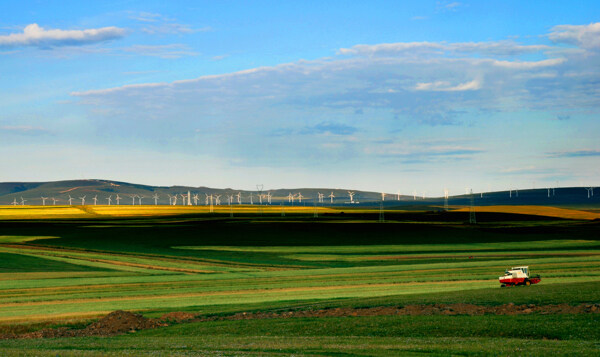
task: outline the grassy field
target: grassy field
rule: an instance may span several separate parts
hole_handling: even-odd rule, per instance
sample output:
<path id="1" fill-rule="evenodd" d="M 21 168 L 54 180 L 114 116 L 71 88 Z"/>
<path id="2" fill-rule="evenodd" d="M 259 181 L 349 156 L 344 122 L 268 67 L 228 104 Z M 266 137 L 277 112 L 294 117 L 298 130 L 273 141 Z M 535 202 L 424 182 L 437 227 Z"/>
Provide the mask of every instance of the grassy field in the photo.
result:
<path id="1" fill-rule="evenodd" d="M 563 304 L 600 303 L 600 223 L 586 219 L 546 219 L 503 212 L 482 213 L 483 225 L 464 225 L 464 212 L 386 212 L 386 223 L 377 223 L 378 211 L 322 209 L 319 218 L 313 218 L 314 207 L 300 208 L 281 217 L 279 206 L 261 213 L 239 210 L 230 219 L 228 211 L 210 214 L 198 208 L 177 207 L 178 214 L 156 212 L 144 206 L 134 215 L 131 207 L 98 207 L 78 209 L 82 214 L 54 219 L 44 211 L 0 212 L 5 221 L 0 221 L 0 331 L 28 331 L 52 325 L 77 325 L 119 309 L 141 312 L 152 318 L 171 311 L 185 311 L 203 315 L 256 311 L 445 303 L 470 303 L 479 305 L 518 304 Z M 557 355 L 590 354 L 599 352 L 597 325 L 600 315 L 531 315 L 523 316 L 354 316 L 235 321 L 211 321 L 177 325 L 123 336 L 68 338 L 49 340 L 0 340 L 1 354 L 68 355 L 137 354 L 155 352 L 160 354 L 275 355 L 303 354 L 324 355 L 364 355 L 482 353 L 544 355 L 551 351 Z M 497 279 L 507 267 L 524 264 L 543 277 L 541 284 L 527 288 L 500 289 Z"/>

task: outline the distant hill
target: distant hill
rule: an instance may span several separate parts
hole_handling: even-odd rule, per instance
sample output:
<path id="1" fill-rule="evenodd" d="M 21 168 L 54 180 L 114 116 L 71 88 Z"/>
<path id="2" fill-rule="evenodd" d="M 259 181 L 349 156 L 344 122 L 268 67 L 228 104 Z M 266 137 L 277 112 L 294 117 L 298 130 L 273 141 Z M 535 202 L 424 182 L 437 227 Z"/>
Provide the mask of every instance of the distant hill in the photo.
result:
<path id="1" fill-rule="evenodd" d="M 260 202 L 256 191 L 236 190 L 228 188 L 222 189 L 205 187 L 171 186 L 154 186 L 98 179 L 72 180 L 48 182 L 8 182 L 0 183 L 0 205 L 8 205 L 15 201 L 19 203 L 24 199 L 26 205 L 42 205 L 41 197 L 49 197 L 45 205 L 52 205 L 54 197 L 58 206 L 68 204 L 69 194 L 73 199 L 73 204 L 81 204 L 81 197 L 85 196 L 85 204 L 93 204 L 93 197 L 97 196 L 98 204 L 107 204 L 107 198 L 111 196 L 112 204 L 116 204 L 116 194 L 121 197 L 120 204 L 132 205 L 133 201 L 132 196 L 142 197 L 142 204 L 154 204 L 153 194 L 159 194 L 158 204 L 169 204 L 169 196 L 178 195 L 177 204 L 181 204 L 182 200 L 180 195 L 189 192 L 193 195 L 198 195 L 198 204 L 204 204 L 206 195 L 221 195 L 221 204 L 227 204 L 227 196 L 234 195 L 233 202 L 237 205 L 237 196 L 239 192 L 243 204 L 249 204 L 251 194 L 254 205 Z M 595 195 L 588 198 L 587 190 L 582 187 L 563 187 L 551 190 L 549 197 L 547 189 L 531 189 L 508 192 L 510 191 L 487 192 L 474 194 L 474 202 L 476 206 L 495 205 L 535 205 L 596 207 L 600 208 L 600 188 Z M 323 205 L 331 205 L 330 193 L 334 194 L 333 205 L 362 206 L 380 207 L 382 193 L 376 192 L 354 190 L 354 203 L 351 203 L 348 193 L 349 189 L 315 188 L 285 188 L 287 189 L 264 190 L 263 194 L 271 193 L 271 204 L 291 204 L 287 196 L 291 193 L 295 196 L 293 205 L 299 205 L 298 192 L 302 195 L 302 205 L 314 205 L 319 193 L 324 194 Z M 384 203 L 386 208 L 430 210 L 441 209 L 445 203 L 443 197 L 426 198 L 392 194 L 387 194 Z M 448 205 L 453 206 L 465 206 L 470 204 L 470 195 L 449 196 Z M 267 199 L 263 197 L 263 203 L 267 204 Z M 139 197 L 134 202 L 139 205 Z"/>

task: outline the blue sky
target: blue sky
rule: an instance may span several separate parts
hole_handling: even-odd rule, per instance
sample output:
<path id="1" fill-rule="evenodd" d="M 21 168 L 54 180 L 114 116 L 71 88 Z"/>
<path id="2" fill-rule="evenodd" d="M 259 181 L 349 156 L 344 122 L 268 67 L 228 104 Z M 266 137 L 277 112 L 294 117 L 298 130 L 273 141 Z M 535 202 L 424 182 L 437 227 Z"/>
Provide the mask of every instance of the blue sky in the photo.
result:
<path id="1" fill-rule="evenodd" d="M 101 178 L 165 185 L 183 184 L 250 189 L 260 182 L 267 188 L 308 187 L 341 187 L 439 196 L 447 186 L 452 194 L 464 193 L 466 187 L 480 190 L 576 185 L 597 185 L 600 174 L 600 119 L 600 4 L 596 1 L 485 1 L 372 1 L 366 2 L 324 1 L 169 1 L 23 1 L 0 4 L 0 164 L 4 169 L 0 181 L 35 181 L 80 178 Z"/>

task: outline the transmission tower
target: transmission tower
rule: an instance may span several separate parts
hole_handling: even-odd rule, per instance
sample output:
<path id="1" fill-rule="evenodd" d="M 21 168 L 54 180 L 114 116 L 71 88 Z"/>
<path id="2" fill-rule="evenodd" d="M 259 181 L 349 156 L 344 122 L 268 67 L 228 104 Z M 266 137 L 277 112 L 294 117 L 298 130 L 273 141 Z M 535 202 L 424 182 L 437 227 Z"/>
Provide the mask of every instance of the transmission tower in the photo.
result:
<path id="1" fill-rule="evenodd" d="M 472 224 L 476 224 L 475 208 L 474 201 L 474 196 L 471 188 L 470 193 L 470 210 L 469 223 Z"/>

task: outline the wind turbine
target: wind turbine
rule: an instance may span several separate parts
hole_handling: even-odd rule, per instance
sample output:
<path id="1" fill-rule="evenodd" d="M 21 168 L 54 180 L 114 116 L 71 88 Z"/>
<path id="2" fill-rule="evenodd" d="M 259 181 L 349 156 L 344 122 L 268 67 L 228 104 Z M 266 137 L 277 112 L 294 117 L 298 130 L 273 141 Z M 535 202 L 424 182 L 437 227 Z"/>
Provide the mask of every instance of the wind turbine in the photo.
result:
<path id="1" fill-rule="evenodd" d="M 188 198 L 188 195 L 184 194 L 180 194 L 180 195 L 182 199 L 182 205 L 186 205 L 186 198 Z"/>
<path id="2" fill-rule="evenodd" d="M 137 196 L 138 195 L 133 194 L 132 196 L 131 194 L 132 201 L 132 205 L 135 205 L 135 200 Z"/>
<path id="3" fill-rule="evenodd" d="M 323 203 L 324 199 L 324 194 L 319 192 L 318 195 L 319 203 Z"/>
<path id="4" fill-rule="evenodd" d="M 106 198 L 108 202 L 109 207 L 110 206 L 112 202 L 112 195 L 111 195 L 107 198 Z"/>
<path id="5" fill-rule="evenodd" d="M 56 205 L 57 198 L 56 200 L 53 196 L 51 199 L 53 201 L 53 205 Z"/>
<path id="6" fill-rule="evenodd" d="M 354 203 L 354 198 L 355 192 L 353 191 L 348 191 L 348 192 L 350 199 L 350 203 Z"/>
<path id="7" fill-rule="evenodd" d="M 300 191 L 298 194 L 299 203 L 302 203 L 302 199 L 303 197 Z"/>
<path id="8" fill-rule="evenodd" d="M 449 190 L 446 188 L 444 188 L 444 211 L 448 211 L 448 204 Z"/>
<path id="9" fill-rule="evenodd" d="M 195 194 L 193 195 L 194 205 L 198 205 L 199 195 L 197 194 Z"/>
<path id="10" fill-rule="evenodd" d="M 158 202 L 159 196 L 156 192 L 152 197 L 153 197 L 155 204 L 156 205 L 158 205 Z"/>
<path id="11" fill-rule="evenodd" d="M 45 206 L 46 199 L 48 199 L 48 197 L 43 197 L 42 195 L 41 199 L 42 201 L 42 205 Z"/>
<path id="12" fill-rule="evenodd" d="M 332 193 L 328 196 L 330 199 L 331 204 L 333 204 L 333 199 L 334 201 L 335 196 L 333 192 L 330 192 Z"/>
<path id="13" fill-rule="evenodd" d="M 96 194 L 93 198 L 94 204 L 95 205 L 97 205 L 97 196 Z"/>
<path id="14" fill-rule="evenodd" d="M 588 198 L 593 197 L 593 191 L 594 187 L 588 187 L 590 188 L 585 188 L 587 191 L 587 198 L 590 199 Z"/>
<path id="15" fill-rule="evenodd" d="M 240 206 L 242 204 L 241 199 L 241 192 L 238 192 L 237 197 L 237 202 Z"/>
<path id="16" fill-rule="evenodd" d="M 250 205 L 253 205 L 253 195 L 251 191 L 250 193 L 250 197 L 249 195 L 250 201 Z"/>
<path id="17" fill-rule="evenodd" d="M 191 194 L 189 190 L 188 189 L 187 198 L 187 205 L 190 206 L 192 205 L 191 200 Z"/>
<path id="18" fill-rule="evenodd" d="M 176 205 L 177 203 L 177 201 L 178 195 L 176 194 L 171 197 L 173 198 L 172 205 Z"/>
<path id="19" fill-rule="evenodd" d="M 290 192 L 288 196 L 288 202 L 293 204 L 294 200 L 294 195 Z"/>
<path id="20" fill-rule="evenodd" d="M 209 195 L 205 193 L 206 198 L 205 199 L 205 205 L 209 205 Z"/>
<path id="21" fill-rule="evenodd" d="M 386 194 L 383 192 L 381 194 L 381 201 L 384 201 L 385 199 Z"/>
<path id="22" fill-rule="evenodd" d="M 23 197 L 21 197 L 21 205 L 24 206 L 24 205 L 27 200 L 23 199 Z"/>
<path id="23" fill-rule="evenodd" d="M 272 195 L 270 191 L 267 193 L 267 197 L 268 203 L 270 206 L 271 202 Z"/>
<path id="24" fill-rule="evenodd" d="M 139 195 L 138 194 L 138 199 L 139 205 L 142 205 L 142 199 L 146 197 Z"/>
<path id="25" fill-rule="evenodd" d="M 262 205 L 262 202 L 263 194 L 260 194 L 258 195 L 259 199 L 259 204 Z"/>
<path id="26" fill-rule="evenodd" d="M 215 195 L 215 205 L 220 205 L 220 199 L 221 195 Z"/>
<path id="27" fill-rule="evenodd" d="M 69 206 L 73 205 L 72 204 L 72 201 L 73 199 L 69 193 L 68 198 L 69 196 L 68 202 L 69 200 Z"/>
<path id="28" fill-rule="evenodd" d="M 82 204 L 81 202 L 82 207 L 84 204 L 85 206 L 85 201 L 86 195 L 83 196 L 78 198 L 81 199 Z"/>
<path id="29" fill-rule="evenodd" d="M 16 196 L 11 204 L 14 206 L 18 205 L 18 203 L 16 199 Z"/>
<path id="30" fill-rule="evenodd" d="M 228 204 L 231 206 L 233 202 L 234 199 L 234 195 L 232 194 L 228 195 L 227 196 L 228 200 Z"/>
<path id="31" fill-rule="evenodd" d="M 121 199 L 118 193 L 116 196 L 116 199 L 117 205 L 120 205 L 120 199 Z"/>

